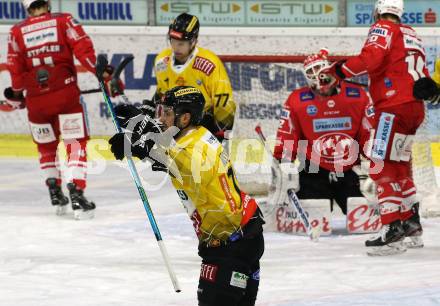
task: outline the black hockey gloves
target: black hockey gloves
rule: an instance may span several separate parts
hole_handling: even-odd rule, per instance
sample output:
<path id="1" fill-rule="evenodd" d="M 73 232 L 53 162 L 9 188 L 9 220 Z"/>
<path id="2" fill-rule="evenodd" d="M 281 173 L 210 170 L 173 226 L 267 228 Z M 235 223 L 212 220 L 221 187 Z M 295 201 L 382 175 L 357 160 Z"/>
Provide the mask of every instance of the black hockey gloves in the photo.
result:
<path id="1" fill-rule="evenodd" d="M 126 156 L 134 156 L 143 159 L 149 156 L 149 153 L 155 142 L 152 138 L 150 133 L 160 133 L 160 126 L 156 121 L 148 116 L 137 115 L 126 123 L 125 126 L 126 131 L 123 133 L 119 133 L 113 136 L 109 141 L 111 146 L 111 150 L 116 159 L 122 160 Z"/>
<path id="2" fill-rule="evenodd" d="M 420 78 L 414 83 L 413 90 L 413 95 L 416 99 L 421 100 L 425 100 L 430 103 L 435 105 L 439 103 L 440 101 L 440 91 L 436 83 L 430 78 Z"/>
<path id="3" fill-rule="evenodd" d="M 115 110 L 116 117 L 121 127 L 126 128 L 130 120 L 134 118 L 141 118 L 139 117 L 145 115 L 151 118 L 155 118 L 156 106 L 155 101 L 151 100 L 142 100 L 142 104 L 139 108 L 133 105 L 127 104 L 121 104 L 115 107 L 114 112 Z"/>

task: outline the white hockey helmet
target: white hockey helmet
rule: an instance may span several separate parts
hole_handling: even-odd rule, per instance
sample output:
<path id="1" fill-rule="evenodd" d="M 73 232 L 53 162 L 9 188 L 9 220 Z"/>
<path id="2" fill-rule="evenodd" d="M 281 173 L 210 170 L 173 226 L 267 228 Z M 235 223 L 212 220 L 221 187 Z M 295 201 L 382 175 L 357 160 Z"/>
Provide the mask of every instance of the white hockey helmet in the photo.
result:
<path id="1" fill-rule="evenodd" d="M 40 0 L 22 0 L 22 3 L 25 9 L 28 10 L 31 5 L 35 2 L 38 1 L 42 1 Z M 49 3 L 49 0 L 42 0 L 44 1 L 48 3 Z"/>
<path id="2" fill-rule="evenodd" d="M 318 92 L 322 94 L 326 94 L 334 87 L 335 83 L 333 79 L 329 76 L 328 82 L 324 82 L 319 79 L 320 72 L 325 68 L 329 67 L 330 65 L 328 58 L 329 51 L 325 48 L 321 48 L 319 52 L 316 54 L 309 55 L 305 60 L 303 66 L 303 70 L 309 87 Z"/>
<path id="3" fill-rule="evenodd" d="M 376 4 L 375 5 L 375 15 L 390 14 L 394 15 L 401 19 L 404 11 L 404 1 L 402 0 L 377 0 Z"/>

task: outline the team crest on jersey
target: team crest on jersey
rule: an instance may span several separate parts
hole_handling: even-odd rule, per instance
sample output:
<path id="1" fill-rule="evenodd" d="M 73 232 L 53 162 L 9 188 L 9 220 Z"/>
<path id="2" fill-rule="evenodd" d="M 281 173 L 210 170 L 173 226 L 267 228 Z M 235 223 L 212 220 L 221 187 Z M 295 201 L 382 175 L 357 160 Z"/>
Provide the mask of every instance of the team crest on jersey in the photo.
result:
<path id="1" fill-rule="evenodd" d="M 300 100 L 301 102 L 313 100 L 315 98 L 314 94 L 311 91 L 308 91 L 300 93 Z"/>
<path id="2" fill-rule="evenodd" d="M 349 97 L 357 98 L 360 97 L 360 89 L 351 87 L 346 87 L 346 96 Z"/>
<path id="3" fill-rule="evenodd" d="M 176 83 L 176 86 L 183 86 L 185 85 L 185 81 L 183 77 L 179 76 L 181 77 L 178 77 L 175 83 Z"/>
<path id="4" fill-rule="evenodd" d="M 317 114 L 318 110 L 318 108 L 314 105 L 311 105 L 307 106 L 307 107 L 306 111 L 309 116 L 313 116 Z"/>
<path id="5" fill-rule="evenodd" d="M 197 56 L 194 61 L 192 68 L 203 72 L 204 73 L 209 76 L 214 70 L 216 67 L 214 63 L 213 63 L 209 60 L 208 59 Z"/>

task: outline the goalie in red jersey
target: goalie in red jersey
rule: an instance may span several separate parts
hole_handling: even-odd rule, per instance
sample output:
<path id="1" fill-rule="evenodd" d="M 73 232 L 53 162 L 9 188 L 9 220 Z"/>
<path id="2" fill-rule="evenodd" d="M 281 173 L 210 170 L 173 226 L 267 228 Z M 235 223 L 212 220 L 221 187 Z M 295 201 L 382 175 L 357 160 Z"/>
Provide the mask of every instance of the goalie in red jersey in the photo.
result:
<path id="1" fill-rule="evenodd" d="M 318 53 L 307 57 L 304 63 L 304 72 L 309 86 L 298 89 L 291 93 L 284 105 L 277 134 L 277 141 L 274 151 L 274 157 L 281 162 L 280 166 L 283 173 L 283 186 L 278 186 L 281 190 L 281 194 L 285 195 L 288 188 L 295 188 L 299 199 L 329 199 L 340 207 L 343 213 L 347 214 L 347 197 L 363 197 L 360 188 L 359 176 L 353 170 L 353 166 L 359 164 L 359 154 L 363 149 L 363 145 L 368 136 L 368 123 L 366 111 L 370 111 L 368 116 L 372 116 L 373 112 L 367 107 L 370 101 L 368 95 L 360 86 L 343 82 L 336 82 L 331 77 L 327 78 L 326 84 L 318 79 L 320 70 L 330 66 L 327 50 L 323 49 Z M 299 170 L 294 166 L 294 162 L 297 157 L 300 161 Z"/>
<path id="2" fill-rule="evenodd" d="M 418 87 L 423 87 L 424 82 L 429 75 L 425 63 L 425 52 L 421 40 L 412 28 L 401 23 L 404 7 L 403 0 L 377 0 L 375 8 L 375 22 L 371 27 L 366 41 L 360 54 L 345 61 L 341 61 L 322 71 L 322 75 L 332 75 L 339 80 L 368 73 L 370 78 L 369 90 L 374 103 L 375 111 L 373 146 L 370 156 L 373 162 L 373 167 L 378 163 L 383 163 L 383 169 L 379 172 L 370 174 L 377 186 L 378 199 L 380 207 L 381 220 L 383 225 L 379 236 L 366 241 L 369 255 L 385 255 L 405 252 L 407 246 L 422 247 L 423 243 L 421 239 L 422 229 L 418 212 L 418 201 L 416 197 L 416 188 L 412 180 L 411 165 L 411 148 L 416 131 L 424 119 L 424 105 Z M 408 244 L 403 243 L 404 237 L 412 238 Z"/>
<path id="3" fill-rule="evenodd" d="M 30 127 L 33 139 L 38 147 L 40 167 L 46 172 L 47 178 L 46 183 L 48 187 L 52 204 L 56 207 L 56 213 L 60 215 L 65 214 L 69 200 L 63 193 L 61 187 L 61 175 L 57 163 L 57 150 L 60 134 L 64 141 L 68 157 L 68 164 L 71 180 L 67 185 L 69 191 L 75 218 L 79 219 L 86 216 L 91 217 L 95 208 L 95 204 L 87 200 L 84 195 L 84 190 L 86 186 L 86 167 L 87 163 L 86 146 L 89 137 L 85 121 L 84 109 L 80 103 L 80 91 L 77 84 L 77 73 L 74 63 L 74 55 L 88 71 L 95 73 L 95 52 L 92 42 L 81 26 L 70 14 L 50 12 L 49 1 L 45 0 L 23 0 L 23 5 L 29 13 L 29 17 L 11 28 L 8 40 L 8 47 L 7 66 L 11 76 L 12 86 L 6 89 L 4 93 L 9 110 L 27 108 Z M 108 71 L 105 76 L 109 87 L 111 67 L 108 67 Z M 113 88 L 108 87 L 110 92 L 115 93 Z"/>

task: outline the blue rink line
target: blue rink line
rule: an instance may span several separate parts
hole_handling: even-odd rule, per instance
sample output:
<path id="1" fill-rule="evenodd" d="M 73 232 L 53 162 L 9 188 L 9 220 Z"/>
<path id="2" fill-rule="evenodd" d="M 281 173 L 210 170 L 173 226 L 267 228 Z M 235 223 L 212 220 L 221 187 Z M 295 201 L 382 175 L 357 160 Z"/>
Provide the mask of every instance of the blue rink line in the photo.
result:
<path id="1" fill-rule="evenodd" d="M 287 306 L 436 306 L 440 305 L 440 286 L 425 288 L 403 289 L 396 290 L 390 287 L 390 291 L 370 292 L 363 294 L 348 294 L 343 297 L 338 297 L 320 298 L 316 300 L 308 300 L 306 299 L 299 301 L 284 302 L 280 304 L 270 304 L 268 305 Z"/>

